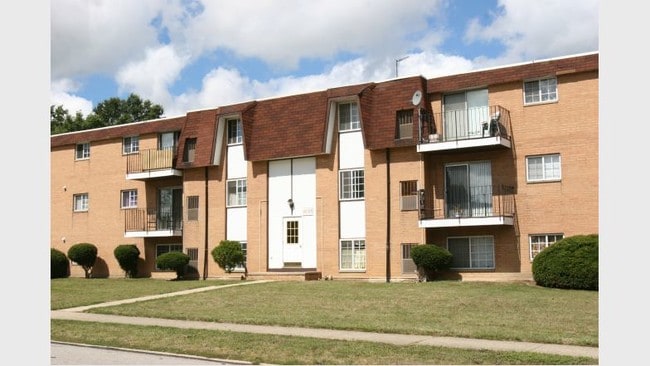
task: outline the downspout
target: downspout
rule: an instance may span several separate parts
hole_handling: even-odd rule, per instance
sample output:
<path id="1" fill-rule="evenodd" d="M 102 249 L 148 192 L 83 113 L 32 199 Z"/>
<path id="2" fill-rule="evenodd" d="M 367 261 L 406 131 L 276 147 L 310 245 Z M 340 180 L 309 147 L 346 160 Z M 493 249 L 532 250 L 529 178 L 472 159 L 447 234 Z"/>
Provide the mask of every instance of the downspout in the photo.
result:
<path id="1" fill-rule="evenodd" d="M 387 216 L 386 239 L 386 282 L 389 283 L 391 278 L 390 253 L 391 221 L 391 214 L 390 177 L 390 152 L 389 148 L 386 148 L 386 177 L 387 197 L 386 204 Z"/>
<path id="2" fill-rule="evenodd" d="M 207 280 L 208 264 L 208 168 L 207 165 L 204 169 L 205 185 L 205 221 L 204 244 L 204 253 L 203 274 L 203 280 Z"/>

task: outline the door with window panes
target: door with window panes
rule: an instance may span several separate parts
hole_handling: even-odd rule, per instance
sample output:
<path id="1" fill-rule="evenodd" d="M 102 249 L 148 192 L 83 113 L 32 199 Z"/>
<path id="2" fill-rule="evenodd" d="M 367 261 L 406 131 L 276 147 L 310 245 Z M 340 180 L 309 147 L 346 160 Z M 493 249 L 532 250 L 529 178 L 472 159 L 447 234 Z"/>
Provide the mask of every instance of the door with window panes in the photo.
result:
<path id="1" fill-rule="evenodd" d="M 492 202 L 491 167 L 489 161 L 458 164 L 450 164 L 445 167 L 445 192 L 446 214 L 446 218 L 469 217 L 486 217 L 492 215 Z"/>
<path id="2" fill-rule="evenodd" d="M 299 217 L 285 217 L 283 220 L 283 260 L 285 264 L 290 263 L 296 264 L 302 262 L 301 224 L 301 221 Z"/>

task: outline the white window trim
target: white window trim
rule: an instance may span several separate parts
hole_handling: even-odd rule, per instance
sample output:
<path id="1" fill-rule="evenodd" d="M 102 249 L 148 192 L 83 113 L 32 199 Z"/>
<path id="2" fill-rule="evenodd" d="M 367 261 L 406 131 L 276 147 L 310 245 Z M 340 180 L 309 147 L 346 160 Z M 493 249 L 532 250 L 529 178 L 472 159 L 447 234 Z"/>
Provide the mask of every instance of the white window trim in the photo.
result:
<path id="1" fill-rule="evenodd" d="M 359 103 L 355 100 L 349 100 L 347 101 L 341 101 L 337 103 L 336 114 L 337 112 L 338 130 L 341 133 L 352 132 L 361 130 L 361 114 L 359 108 Z M 352 104 L 356 105 L 357 111 L 357 116 L 358 118 L 356 122 L 357 126 L 344 129 L 341 129 L 340 110 L 340 105 Z"/>
<path id="2" fill-rule="evenodd" d="M 244 254 L 244 262 L 246 265 L 247 257 L 247 242 L 246 240 L 240 241 L 242 240 L 238 240 L 239 244 L 240 242 L 240 247 L 241 247 Z M 245 271 L 245 267 L 240 265 L 237 265 L 233 270 L 233 272 L 243 272 Z"/>
<path id="3" fill-rule="evenodd" d="M 226 133 L 227 145 L 230 146 L 237 145 L 241 145 L 243 142 L 243 127 L 242 120 L 239 118 L 227 118 L 226 121 Z M 230 122 L 232 121 L 236 121 L 237 130 L 236 141 L 231 143 L 230 138 Z"/>
<path id="4" fill-rule="evenodd" d="M 564 234 L 562 233 L 547 233 L 543 234 L 530 234 L 529 237 L 529 253 L 530 261 L 532 262 L 535 256 L 544 249 L 560 240 L 564 239 Z M 533 243 L 532 241 L 533 237 L 544 237 L 545 241 L 544 246 L 544 248 L 540 249 L 537 253 L 533 254 Z M 549 236 L 559 236 L 562 238 L 558 240 L 557 240 L 550 244 L 549 243 Z"/>
<path id="5" fill-rule="evenodd" d="M 128 136 L 123 138 L 122 149 L 122 154 L 125 155 L 135 154 L 139 152 L 139 136 Z M 129 139 L 129 143 L 127 144 L 127 139 Z M 128 145 L 128 150 L 127 152 L 127 147 Z"/>
<path id="6" fill-rule="evenodd" d="M 553 76 L 548 76 L 550 77 L 545 77 L 536 79 L 524 80 L 522 88 L 523 94 L 522 92 L 523 102 L 524 106 L 528 106 L 535 105 L 553 103 L 557 103 L 559 99 L 559 94 L 558 87 L 557 78 Z M 539 82 L 547 80 L 552 80 L 550 79 L 555 79 L 555 99 L 551 99 L 542 101 L 541 98 L 541 91 L 538 86 L 537 93 L 541 100 L 534 102 L 526 102 L 526 83 L 535 82 Z"/>
<path id="7" fill-rule="evenodd" d="M 87 193 L 82 193 L 78 194 L 74 194 L 73 197 L 73 212 L 87 212 L 89 208 L 89 194 Z M 81 208 L 78 208 L 77 203 L 77 198 L 81 198 Z M 85 197 L 85 200 L 82 198 Z"/>
<path id="8" fill-rule="evenodd" d="M 122 190 L 120 193 L 120 205 L 121 209 L 131 209 L 136 208 L 138 207 L 137 203 L 138 195 L 137 189 L 128 189 L 126 190 Z M 129 194 L 128 200 L 129 204 L 130 205 L 125 206 L 124 203 L 125 202 L 124 197 L 125 194 Z M 131 204 L 133 200 L 132 199 L 132 193 L 134 193 L 135 197 L 135 203 Z"/>
<path id="9" fill-rule="evenodd" d="M 348 272 L 353 273 L 366 272 L 367 268 L 367 261 L 368 255 L 367 244 L 365 238 L 348 238 L 344 239 L 339 239 L 338 250 L 339 248 L 339 272 Z M 355 260 L 355 256 L 356 250 L 355 252 L 354 246 L 355 242 L 363 241 L 364 247 L 364 269 L 344 268 L 342 266 L 342 243 L 348 241 L 352 243 L 352 266 L 354 266 Z"/>
<path id="10" fill-rule="evenodd" d="M 247 207 L 247 178 L 239 178 L 237 179 L 230 179 L 226 181 L 226 207 L 230 208 L 233 207 Z M 235 187 L 236 199 L 237 203 L 231 205 L 229 198 L 229 185 L 231 182 L 235 182 Z M 244 187 L 243 198 L 243 203 L 240 202 L 241 196 L 239 191 L 242 186 L 239 182 L 243 182 L 243 189 Z"/>
<path id="11" fill-rule="evenodd" d="M 365 200 L 365 172 L 363 168 L 355 168 L 351 169 L 339 170 L 339 201 L 348 201 Z M 343 197 L 343 175 L 346 173 L 350 173 L 350 179 L 353 180 L 353 172 L 356 172 L 359 171 L 363 173 L 363 190 L 354 190 L 355 185 L 351 180 L 350 186 L 351 188 L 350 193 L 352 196 L 354 192 L 358 192 L 362 193 L 362 197 Z"/>
<path id="12" fill-rule="evenodd" d="M 90 157 L 90 144 L 89 142 L 85 142 L 83 143 L 77 143 L 75 146 L 75 150 L 74 152 L 75 156 L 75 160 L 88 160 Z M 82 144 L 82 157 L 77 156 L 77 147 Z"/>
<path id="13" fill-rule="evenodd" d="M 557 153 L 552 153 L 554 154 L 550 154 L 536 155 L 526 156 L 526 176 L 527 182 L 531 183 L 542 182 L 557 182 L 562 180 L 562 161 L 561 154 Z M 546 175 L 546 170 L 544 169 L 545 163 L 544 161 L 546 157 L 551 157 L 556 155 L 559 159 L 559 177 L 547 178 Z M 535 158 L 542 158 L 542 169 L 543 177 L 540 179 L 531 179 L 530 176 L 529 164 L 530 160 Z"/>
<path id="14" fill-rule="evenodd" d="M 449 269 L 458 270 L 476 271 L 487 270 L 494 270 L 496 267 L 496 254 L 495 256 L 496 247 L 495 249 L 496 244 L 493 236 L 487 235 L 476 235 L 472 236 L 458 236 L 448 237 L 446 241 L 446 249 L 449 250 L 449 239 L 455 238 L 459 239 L 463 238 L 467 238 L 469 241 L 468 246 L 469 244 L 469 258 L 471 264 L 471 238 L 483 238 L 487 237 L 492 239 L 492 253 L 491 251 L 492 259 L 492 267 L 452 267 Z"/>

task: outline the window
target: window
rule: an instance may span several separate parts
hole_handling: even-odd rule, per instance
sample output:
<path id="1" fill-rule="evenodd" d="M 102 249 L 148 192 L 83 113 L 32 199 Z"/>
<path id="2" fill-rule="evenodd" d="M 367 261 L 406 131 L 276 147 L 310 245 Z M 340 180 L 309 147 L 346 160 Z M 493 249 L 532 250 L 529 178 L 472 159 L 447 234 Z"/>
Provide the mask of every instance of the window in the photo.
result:
<path id="1" fill-rule="evenodd" d="M 238 179 L 234 180 L 229 180 L 227 183 L 227 207 L 241 206 L 245 206 L 247 198 L 246 189 L 247 191 L 246 179 Z"/>
<path id="2" fill-rule="evenodd" d="M 136 208 L 137 206 L 137 200 L 138 196 L 137 194 L 137 190 L 124 190 L 122 191 L 121 192 L 121 208 Z"/>
<path id="3" fill-rule="evenodd" d="M 123 140 L 123 154 L 131 154 L 139 151 L 139 137 L 137 136 L 134 136 L 130 137 L 125 137 Z"/>
<path id="4" fill-rule="evenodd" d="M 360 129 L 360 123 L 358 110 L 357 103 L 354 102 L 350 103 L 343 103 L 338 105 L 339 131 L 343 131 L 354 130 Z"/>
<path id="5" fill-rule="evenodd" d="M 199 196 L 188 196 L 187 199 L 187 220 L 194 220 L 192 221 L 198 220 L 199 200 Z"/>
<path id="6" fill-rule="evenodd" d="M 561 179 L 561 160 L 559 154 L 551 154 L 553 155 L 534 156 L 526 158 L 527 168 L 527 178 L 528 182 L 545 181 L 557 181 Z"/>
<path id="7" fill-rule="evenodd" d="M 396 117 L 397 121 L 397 139 L 411 139 L 413 136 L 413 123 L 412 119 L 413 115 L 413 109 L 405 110 L 398 111 Z"/>
<path id="8" fill-rule="evenodd" d="M 354 170 L 348 170 L 340 171 L 340 179 L 339 183 L 340 189 L 340 200 L 356 199 L 360 199 L 364 198 L 364 169 L 356 169 Z"/>
<path id="9" fill-rule="evenodd" d="M 540 253 L 542 250 L 558 241 L 563 240 L 563 234 L 538 234 L 529 236 L 530 252 L 530 260 L 532 261 L 536 255 Z"/>
<path id="10" fill-rule="evenodd" d="M 76 212 L 83 212 L 88 211 L 88 209 L 89 203 L 88 205 L 89 198 L 88 193 L 85 193 L 81 194 L 77 194 L 73 195 L 73 211 Z"/>
<path id="11" fill-rule="evenodd" d="M 557 82 L 556 78 L 548 78 L 539 80 L 529 81 L 524 83 L 524 104 L 532 104 L 537 103 L 557 101 L 558 98 L 557 93 Z"/>
<path id="12" fill-rule="evenodd" d="M 408 181 L 400 181 L 400 210 L 404 211 L 418 210 L 418 200 L 417 180 L 412 180 Z"/>
<path id="13" fill-rule="evenodd" d="M 245 270 L 246 259 L 247 257 L 247 242 L 241 242 L 240 240 L 240 246 L 243 253 L 244 259 L 243 263 L 241 264 L 236 265 L 235 270 L 236 271 L 241 271 Z"/>
<path id="14" fill-rule="evenodd" d="M 453 256 L 452 265 L 451 267 L 457 269 L 494 269 L 494 248 L 493 237 L 489 236 L 479 236 L 477 237 L 462 237 L 448 238 L 447 243 L 447 248 Z"/>
<path id="15" fill-rule="evenodd" d="M 228 137 L 228 144 L 238 144 L 242 143 L 242 123 L 240 119 L 227 119 Z"/>
<path id="16" fill-rule="evenodd" d="M 199 249 L 197 248 L 186 248 L 186 253 L 190 259 L 188 265 L 194 267 L 196 270 L 198 267 L 198 257 Z"/>
<path id="17" fill-rule="evenodd" d="M 175 149 L 178 144 L 179 134 L 178 130 L 173 132 L 169 132 L 161 133 L 158 138 L 158 149 L 161 150 L 171 149 Z"/>
<path id="18" fill-rule="evenodd" d="M 157 244 L 156 247 L 156 258 L 161 255 L 170 252 L 183 252 L 183 248 L 182 244 Z M 156 270 L 161 270 L 157 265 L 156 266 Z"/>
<path id="19" fill-rule="evenodd" d="M 402 246 L 402 274 L 412 274 L 416 272 L 417 268 L 413 261 L 411 257 L 411 249 L 419 244 L 411 243 L 403 243 Z"/>
<path id="20" fill-rule="evenodd" d="M 195 157 L 195 152 L 197 139 L 195 138 L 186 138 L 185 143 L 183 155 L 183 162 L 193 162 Z"/>
<path id="21" fill-rule="evenodd" d="M 297 220 L 286 220 L 285 225 L 285 243 L 288 244 L 299 244 L 299 221 Z"/>
<path id="22" fill-rule="evenodd" d="M 340 240 L 340 270 L 365 270 L 366 266 L 366 251 L 365 240 L 361 239 L 356 239 L 352 240 Z"/>
<path id="23" fill-rule="evenodd" d="M 76 145 L 76 152 L 75 159 L 78 160 L 88 159 L 90 156 L 90 147 L 89 143 L 81 143 Z"/>

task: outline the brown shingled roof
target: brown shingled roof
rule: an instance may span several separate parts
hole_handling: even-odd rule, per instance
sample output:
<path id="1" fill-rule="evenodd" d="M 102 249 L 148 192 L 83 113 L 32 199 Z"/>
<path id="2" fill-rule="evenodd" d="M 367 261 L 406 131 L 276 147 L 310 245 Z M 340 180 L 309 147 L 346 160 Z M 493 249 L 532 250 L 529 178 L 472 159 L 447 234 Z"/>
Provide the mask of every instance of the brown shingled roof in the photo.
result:
<path id="1" fill-rule="evenodd" d="M 178 153 L 178 158 L 175 165 L 178 169 L 201 167 L 212 165 L 212 158 L 214 146 L 216 119 L 219 109 L 216 109 L 188 112 L 186 118 L 179 140 Z M 183 162 L 183 152 L 185 147 L 185 143 L 187 138 L 196 138 L 195 155 L 193 162 Z"/>
<path id="2" fill-rule="evenodd" d="M 429 79 L 427 84 L 429 92 L 445 92 L 458 90 L 471 87 L 482 86 L 516 81 L 561 74 L 598 70 L 599 66 L 599 57 L 598 53 L 562 58 L 538 62 L 534 62 L 513 66 L 473 72 Z"/>
<path id="3" fill-rule="evenodd" d="M 173 131 L 180 131 L 185 121 L 185 116 L 169 118 L 141 122 L 137 122 L 114 126 L 74 132 L 59 134 L 51 136 L 51 147 L 57 147 L 85 142 L 89 142 L 147 134 L 148 133 L 159 133 Z"/>
<path id="4" fill-rule="evenodd" d="M 303 156 L 312 156 L 324 153 L 324 146 L 328 98 L 326 91 L 310 93 L 260 101 L 244 116 L 245 138 L 246 145 L 245 147 L 246 159 L 250 161 L 258 161 Z"/>

